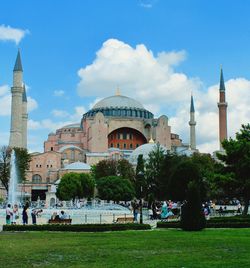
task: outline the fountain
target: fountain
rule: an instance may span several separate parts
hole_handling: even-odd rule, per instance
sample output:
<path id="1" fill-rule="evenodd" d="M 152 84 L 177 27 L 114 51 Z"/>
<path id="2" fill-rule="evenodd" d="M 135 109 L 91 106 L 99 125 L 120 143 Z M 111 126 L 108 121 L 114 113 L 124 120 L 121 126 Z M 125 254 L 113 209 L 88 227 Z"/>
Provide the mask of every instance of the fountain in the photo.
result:
<path id="1" fill-rule="evenodd" d="M 12 205 L 17 204 L 18 204 L 17 195 L 17 190 L 18 178 L 16 164 L 16 159 L 15 152 L 13 149 L 11 155 L 10 172 L 9 186 L 8 193 L 8 203 Z"/>

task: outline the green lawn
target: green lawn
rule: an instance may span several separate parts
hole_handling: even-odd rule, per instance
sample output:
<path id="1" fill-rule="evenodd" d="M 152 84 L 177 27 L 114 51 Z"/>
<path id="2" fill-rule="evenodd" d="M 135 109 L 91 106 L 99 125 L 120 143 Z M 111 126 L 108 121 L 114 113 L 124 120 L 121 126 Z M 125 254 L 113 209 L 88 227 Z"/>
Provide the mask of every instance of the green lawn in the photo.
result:
<path id="1" fill-rule="evenodd" d="M 180 230 L 125 231 L 121 232 L 99 233 L 80 233 L 32 232 L 20 233 L 4 232 L 0 233 L 0 267 L 6 268 L 41 267 L 112 267 L 164 267 L 192 268 L 199 267 L 204 268 L 208 267 L 211 268 L 222 267 L 231 268 L 250 267 L 250 229 L 209 229 L 199 232 L 184 232 Z"/>

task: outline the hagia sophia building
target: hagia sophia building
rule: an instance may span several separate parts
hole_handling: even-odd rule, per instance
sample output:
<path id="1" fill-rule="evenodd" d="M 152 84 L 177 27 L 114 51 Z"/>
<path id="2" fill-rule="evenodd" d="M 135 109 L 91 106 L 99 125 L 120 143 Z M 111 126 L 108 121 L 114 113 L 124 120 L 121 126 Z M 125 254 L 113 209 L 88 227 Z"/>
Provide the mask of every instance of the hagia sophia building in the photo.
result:
<path id="1" fill-rule="evenodd" d="M 56 191 L 56 184 L 63 174 L 70 172 L 90 172 L 91 165 L 95 164 L 104 159 L 119 159 L 123 158 L 127 159 L 136 166 L 138 154 L 143 154 L 146 158 L 149 152 L 153 149 L 156 143 L 160 144 L 163 150 L 180 154 L 190 155 L 197 151 L 195 129 L 196 126 L 193 96 L 191 96 L 189 129 L 190 127 L 190 140 L 188 144 L 183 143 L 178 134 L 172 133 L 171 128 L 168 123 L 168 117 L 165 115 L 155 118 L 152 112 L 146 110 L 142 104 L 136 100 L 126 96 L 121 95 L 118 89 L 115 95 L 103 99 L 96 103 L 93 108 L 84 114 L 80 122 L 64 126 L 49 134 L 47 139 L 44 143 L 44 151 L 40 153 L 32 153 L 32 159 L 30 163 L 30 167 L 27 173 L 27 180 L 21 187 L 22 192 L 34 202 L 38 199 L 45 200 L 48 205 L 53 205 L 56 201 L 55 193 Z M 9 146 L 14 147 L 27 148 L 27 101 L 25 87 L 23 81 L 23 70 L 21 61 L 20 50 L 18 52 L 13 72 L 13 86 L 11 89 L 12 96 L 11 115 L 11 122 Z M 222 70 L 221 71 L 219 111 L 220 129 L 220 141 L 224 140 L 227 136 L 226 121 L 226 116 L 227 104 L 225 98 L 225 88 Z"/>

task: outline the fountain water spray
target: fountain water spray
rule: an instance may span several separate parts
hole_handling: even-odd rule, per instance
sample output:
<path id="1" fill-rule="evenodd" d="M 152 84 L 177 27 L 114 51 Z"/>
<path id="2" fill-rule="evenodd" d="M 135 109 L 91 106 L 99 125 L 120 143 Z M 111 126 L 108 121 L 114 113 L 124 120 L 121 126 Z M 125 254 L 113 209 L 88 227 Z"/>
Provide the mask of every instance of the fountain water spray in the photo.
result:
<path id="1" fill-rule="evenodd" d="M 12 205 L 16 204 L 18 203 L 17 196 L 17 190 L 18 178 L 17 174 L 16 159 L 15 152 L 13 149 L 11 155 L 10 172 L 9 188 L 8 191 L 8 203 Z"/>

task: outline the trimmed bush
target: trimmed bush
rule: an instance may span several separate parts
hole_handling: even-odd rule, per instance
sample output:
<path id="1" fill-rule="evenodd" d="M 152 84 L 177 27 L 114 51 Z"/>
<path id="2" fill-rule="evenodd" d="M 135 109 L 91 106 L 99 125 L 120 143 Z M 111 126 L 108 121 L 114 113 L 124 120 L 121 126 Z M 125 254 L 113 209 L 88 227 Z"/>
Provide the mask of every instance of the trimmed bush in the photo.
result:
<path id="1" fill-rule="evenodd" d="M 250 228 L 250 216 L 235 216 L 233 217 L 220 217 L 212 218 L 206 222 L 206 228 Z M 180 222 L 158 222 L 157 224 L 157 228 L 181 228 Z"/>
<path id="2" fill-rule="evenodd" d="M 201 230 L 205 228 L 206 222 L 205 216 L 202 209 L 202 205 L 200 195 L 200 188 L 196 182 L 192 181 L 188 184 L 187 201 L 187 203 L 183 205 L 181 213 L 181 218 L 180 225 L 183 230 L 190 231 L 197 231 Z"/>
<path id="3" fill-rule="evenodd" d="M 85 224 L 67 225 L 57 224 L 49 225 L 51 224 L 37 225 L 4 225 L 3 227 L 3 231 L 48 231 L 79 232 L 97 232 L 114 231 L 135 230 L 147 230 L 151 229 L 150 225 L 148 224 L 136 224 L 133 223 L 129 224 Z"/>

